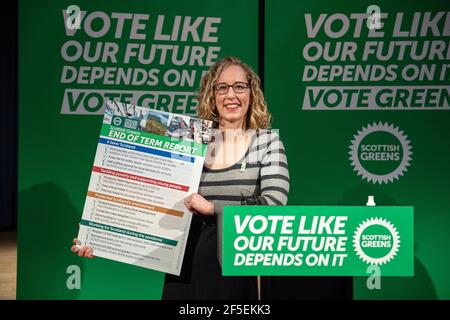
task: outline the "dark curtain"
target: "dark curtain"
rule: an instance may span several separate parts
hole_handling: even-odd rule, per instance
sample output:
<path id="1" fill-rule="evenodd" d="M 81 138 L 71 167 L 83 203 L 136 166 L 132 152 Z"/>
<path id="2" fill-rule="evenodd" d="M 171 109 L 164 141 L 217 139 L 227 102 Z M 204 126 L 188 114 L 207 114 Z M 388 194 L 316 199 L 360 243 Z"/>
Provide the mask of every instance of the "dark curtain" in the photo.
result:
<path id="1" fill-rule="evenodd" d="M 13 5 L 5 7 L 1 12 L 0 29 L 1 36 L 0 37 L 1 44 L 0 49 L 0 145 L 0 229 L 16 229 L 17 225 L 17 166 L 18 124 L 18 15 L 18 4 L 13 1 Z"/>

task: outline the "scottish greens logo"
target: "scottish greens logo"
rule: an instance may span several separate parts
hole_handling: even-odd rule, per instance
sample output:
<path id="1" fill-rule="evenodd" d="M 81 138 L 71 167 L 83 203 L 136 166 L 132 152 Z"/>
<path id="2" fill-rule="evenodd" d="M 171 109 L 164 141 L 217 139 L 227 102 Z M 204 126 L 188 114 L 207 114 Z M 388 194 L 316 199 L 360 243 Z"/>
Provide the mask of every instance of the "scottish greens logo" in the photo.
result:
<path id="1" fill-rule="evenodd" d="M 353 138 L 349 151 L 351 164 L 358 175 L 369 182 L 382 184 L 392 182 L 404 174 L 410 164 L 412 152 L 410 142 L 405 134 L 398 128 L 391 124 L 378 122 L 378 124 L 374 123 L 362 128 Z"/>
<path id="2" fill-rule="evenodd" d="M 112 124 L 117 127 L 121 127 L 127 129 L 138 130 L 140 129 L 139 124 L 139 120 L 133 119 L 128 118 L 120 116 L 113 116 L 112 120 Z"/>
<path id="3" fill-rule="evenodd" d="M 400 244 L 400 236 L 397 230 L 392 223 L 385 219 L 379 218 L 371 218 L 364 221 L 359 225 L 354 233 L 353 240 L 353 246 L 356 253 L 361 260 L 368 264 L 377 265 L 386 264 L 394 258 L 399 250 Z"/>
<path id="4" fill-rule="evenodd" d="M 121 126 L 122 124 L 122 118 L 118 116 L 114 116 L 116 117 L 113 117 L 113 121 L 112 121 L 115 126 Z"/>

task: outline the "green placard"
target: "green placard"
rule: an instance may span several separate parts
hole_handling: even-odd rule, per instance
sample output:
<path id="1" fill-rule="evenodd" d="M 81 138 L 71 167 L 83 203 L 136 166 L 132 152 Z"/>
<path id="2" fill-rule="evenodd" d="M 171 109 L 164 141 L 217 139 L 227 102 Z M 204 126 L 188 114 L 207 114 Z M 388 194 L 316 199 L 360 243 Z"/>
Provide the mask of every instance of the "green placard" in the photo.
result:
<path id="1" fill-rule="evenodd" d="M 369 266 L 379 266 L 381 276 L 414 276 L 413 243 L 413 207 L 407 207 L 297 206 L 231 206 L 225 208 L 223 219 L 223 255 L 222 266 L 224 275 L 332 276 L 365 276 Z"/>

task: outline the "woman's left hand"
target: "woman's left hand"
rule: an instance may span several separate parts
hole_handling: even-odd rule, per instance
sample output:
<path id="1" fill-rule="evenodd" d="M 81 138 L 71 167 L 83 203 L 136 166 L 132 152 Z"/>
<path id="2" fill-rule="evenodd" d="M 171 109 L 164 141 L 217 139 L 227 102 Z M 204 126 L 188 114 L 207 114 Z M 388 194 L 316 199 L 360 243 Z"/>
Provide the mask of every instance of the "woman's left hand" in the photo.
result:
<path id="1" fill-rule="evenodd" d="M 197 193 L 192 193 L 192 194 L 185 198 L 184 203 L 187 209 L 194 213 L 198 213 L 206 215 L 213 215 L 214 213 L 214 204 L 205 199 L 204 197 Z"/>

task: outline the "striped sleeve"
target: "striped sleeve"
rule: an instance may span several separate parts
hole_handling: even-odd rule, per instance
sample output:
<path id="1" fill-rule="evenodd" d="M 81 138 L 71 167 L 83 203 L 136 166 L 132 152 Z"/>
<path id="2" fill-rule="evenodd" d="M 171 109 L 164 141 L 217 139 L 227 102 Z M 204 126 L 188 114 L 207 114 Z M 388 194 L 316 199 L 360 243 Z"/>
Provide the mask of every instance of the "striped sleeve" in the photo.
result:
<path id="1" fill-rule="evenodd" d="M 289 177 L 288 165 L 285 148 L 277 133 L 272 132 L 270 135 L 270 140 L 264 153 L 261 160 L 261 169 L 260 173 L 261 185 L 261 191 L 260 202 L 264 205 L 286 205 L 288 200 L 288 196 L 290 184 Z"/>

